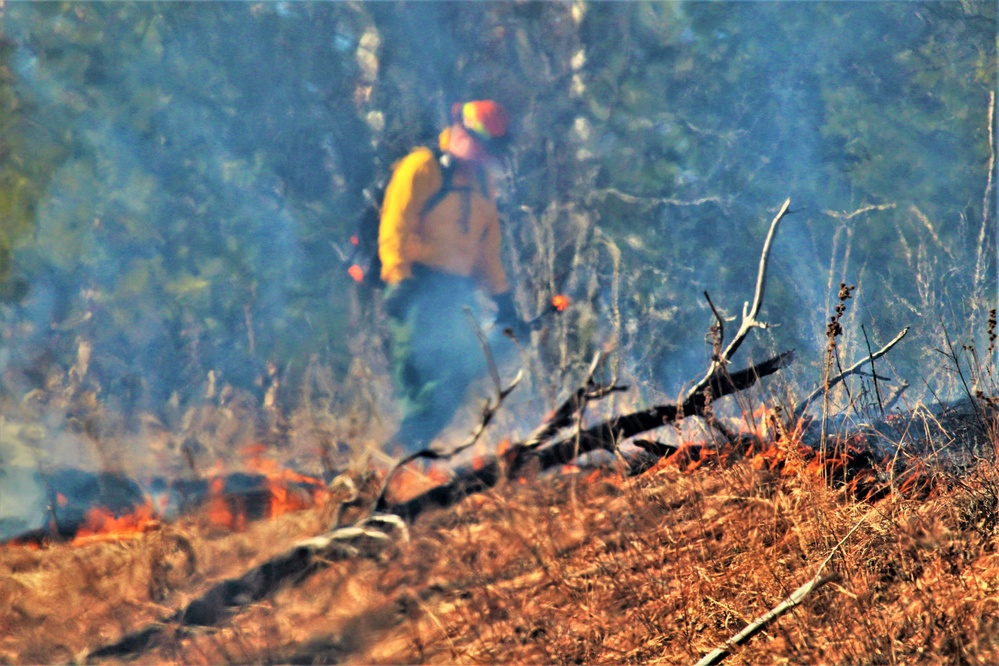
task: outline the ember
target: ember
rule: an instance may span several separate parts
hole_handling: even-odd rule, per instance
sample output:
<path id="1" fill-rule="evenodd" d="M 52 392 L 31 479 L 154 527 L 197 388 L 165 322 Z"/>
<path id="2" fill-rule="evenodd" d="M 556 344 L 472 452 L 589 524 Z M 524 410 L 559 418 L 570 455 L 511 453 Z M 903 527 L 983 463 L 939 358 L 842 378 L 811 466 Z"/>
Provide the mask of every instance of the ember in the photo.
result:
<path id="1" fill-rule="evenodd" d="M 348 269 L 348 273 L 354 281 L 359 283 L 363 282 L 364 278 L 364 270 L 359 266 L 353 263 Z"/>
<path id="2" fill-rule="evenodd" d="M 565 294 L 556 294 L 551 300 L 548 306 L 543 309 L 538 315 L 526 322 L 528 326 L 534 329 L 538 329 L 542 324 L 543 320 L 550 314 L 564 312 L 570 304 L 570 299 Z"/>

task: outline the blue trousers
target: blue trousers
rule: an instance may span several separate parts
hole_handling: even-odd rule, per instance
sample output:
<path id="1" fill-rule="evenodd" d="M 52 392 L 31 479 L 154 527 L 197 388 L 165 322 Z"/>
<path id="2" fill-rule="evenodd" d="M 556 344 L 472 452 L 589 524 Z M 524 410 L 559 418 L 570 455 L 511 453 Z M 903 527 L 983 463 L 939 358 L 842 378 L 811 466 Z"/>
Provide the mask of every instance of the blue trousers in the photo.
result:
<path id="1" fill-rule="evenodd" d="M 413 277 L 389 288 L 385 301 L 392 333 L 391 349 L 395 384 L 403 405 L 403 419 L 392 443 L 401 446 L 407 453 L 426 448 L 447 425 L 464 402 L 469 385 L 486 371 L 485 355 L 475 329 L 481 314 L 476 304 L 476 286 L 472 279 L 443 272 L 419 265 L 414 267 Z"/>

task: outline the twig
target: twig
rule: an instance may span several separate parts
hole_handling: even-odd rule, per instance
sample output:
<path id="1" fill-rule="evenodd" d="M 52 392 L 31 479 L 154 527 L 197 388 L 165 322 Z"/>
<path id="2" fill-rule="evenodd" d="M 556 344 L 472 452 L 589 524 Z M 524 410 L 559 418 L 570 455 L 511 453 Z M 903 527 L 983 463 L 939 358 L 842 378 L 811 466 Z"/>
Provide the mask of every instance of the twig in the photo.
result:
<path id="1" fill-rule="evenodd" d="M 716 326 L 718 333 L 717 338 L 712 343 L 713 348 L 712 353 L 712 361 L 720 359 L 721 346 L 724 342 L 724 321 L 710 298 L 709 293 L 705 290 L 703 294 L 716 319 Z"/>
<path id="2" fill-rule="evenodd" d="M 978 422 L 983 431 L 987 431 L 987 426 L 978 404 L 974 398 L 975 394 L 968 384 L 960 364 L 960 360 L 941 317 L 941 326 L 944 336 L 945 341 L 950 351 L 949 357 L 954 364 L 956 372 L 968 397 Z"/>
<path id="3" fill-rule="evenodd" d="M 822 573 L 835 554 L 852 535 L 866 520 L 870 515 L 873 509 L 865 514 L 853 527 L 833 548 L 819 567 L 813 578 L 797 589 L 783 601 L 766 613 L 756 619 L 739 632 L 726 641 L 699 661 L 695 666 L 712 666 L 720 663 L 737 647 L 743 644 L 769 624 L 791 609 L 800 604 L 806 596 L 819 587 L 832 580 L 835 576 L 822 577 Z"/>
<path id="4" fill-rule="evenodd" d="M 614 380 L 608 386 L 595 383 L 594 377 L 605 357 L 602 352 L 598 351 L 592 360 L 582 386 L 552 412 L 543 424 L 534 430 L 519 446 L 525 449 L 532 449 L 536 448 L 550 439 L 561 429 L 573 425 L 589 401 L 600 399 L 614 392 L 629 390 L 627 386 L 618 386 Z"/>
<path id="5" fill-rule="evenodd" d="M 486 337 L 471 311 L 469 307 L 465 307 L 464 312 L 469 321 L 470 326 L 478 338 L 487 366 L 491 378 L 498 394 L 502 392 L 501 382 L 498 369 L 488 341 Z"/>
<path id="6" fill-rule="evenodd" d="M 648 197 L 633 195 L 614 188 L 606 188 L 593 191 L 587 196 L 587 204 L 597 199 L 605 199 L 609 196 L 613 196 L 626 203 L 637 205 L 653 205 L 696 206 L 712 202 L 722 207 L 723 203 L 719 197 L 705 197 L 693 200 L 682 200 L 674 198 Z"/>
<path id="7" fill-rule="evenodd" d="M 985 241 L 987 232 L 992 226 L 993 220 L 989 215 L 993 184 L 993 179 L 996 163 L 994 135 L 993 129 L 995 122 L 995 91 L 990 91 L 989 96 L 988 119 L 988 129 L 990 152 L 987 180 L 982 205 L 982 223 L 978 239 L 978 249 L 973 280 L 974 295 L 978 295 L 978 287 L 984 279 L 985 249 L 988 245 Z"/>
<path id="8" fill-rule="evenodd" d="M 849 376 L 856 373 L 865 364 L 879 358 L 884 355 L 900 341 L 907 333 L 910 327 L 905 327 L 895 338 L 879 350 L 859 361 L 845 370 L 835 377 L 829 380 L 828 385 L 824 385 L 816 389 L 803 400 L 797 404 L 793 413 L 797 416 L 801 416 L 813 400 L 829 388 L 834 386 Z"/>
<path id="9" fill-rule="evenodd" d="M 856 210 L 850 213 L 840 212 L 829 210 L 824 211 L 825 214 L 831 217 L 845 220 L 849 220 L 859 215 L 873 211 L 880 211 L 893 209 L 897 206 L 894 202 L 889 204 L 873 205 L 869 205 Z"/>
<path id="10" fill-rule="evenodd" d="M 869 360 L 871 364 L 871 374 L 876 396 L 882 416 L 884 416 L 884 404 L 882 400 L 878 383 L 878 378 L 874 364 L 874 360 L 872 356 L 873 352 L 870 343 L 865 327 L 861 323 L 861 329 L 864 336 L 866 345 L 868 350 Z"/>
<path id="11" fill-rule="evenodd" d="M 373 506 L 374 511 L 383 511 L 388 505 L 386 497 L 390 481 L 401 468 L 417 459 L 440 460 L 449 460 L 473 446 L 488 426 L 508 395 L 512 392 L 523 378 L 524 372 L 522 368 L 508 386 L 498 390 L 495 403 L 487 399 L 483 407 L 482 417 L 466 442 L 447 452 L 441 452 L 428 448 L 414 452 L 404 457 L 394 465 L 385 478 L 380 491 Z"/>
<path id="12" fill-rule="evenodd" d="M 501 383 L 499 373 L 489 343 L 470 310 L 466 308 L 465 312 L 468 317 L 472 328 L 479 340 L 496 392 L 495 404 L 488 398 L 484 404 L 481 419 L 466 442 L 447 452 L 439 452 L 428 447 L 405 456 L 395 464 L 386 476 L 373 506 L 373 511 L 382 511 L 387 506 L 386 497 L 391 479 L 401 468 L 417 459 L 440 460 L 449 460 L 466 450 L 475 444 L 490 423 L 508 395 L 513 391 L 523 378 L 524 372 L 521 368 L 511 383 L 504 388 Z"/>

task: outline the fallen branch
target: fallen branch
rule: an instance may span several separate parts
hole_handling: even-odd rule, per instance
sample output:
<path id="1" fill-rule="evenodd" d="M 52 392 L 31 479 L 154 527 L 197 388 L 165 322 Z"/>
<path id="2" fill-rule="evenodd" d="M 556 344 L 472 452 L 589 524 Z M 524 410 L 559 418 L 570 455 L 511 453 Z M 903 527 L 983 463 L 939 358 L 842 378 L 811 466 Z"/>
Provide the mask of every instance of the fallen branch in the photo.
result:
<path id="1" fill-rule="evenodd" d="M 835 554 L 852 535 L 866 520 L 872 511 L 868 511 L 854 526 L 833 548 L 819 567 L 813 578 L 793 592 L 786 599 L 766 613 L 756 619 L 739 632 L 699 661 L 695 666 L 712 666 L 720 663 L 737 647 L 745 643 L 769 624 L 785 613 L 801 603 L 808 594 L 835 578 L 835 576 L 822 576 L 822 573 Z"/>
<path id="2" fill-rule="evenodd" d="M 549 446 L 539 447 L 514 444 L 502 457 L 488 456 L 479 460 L 476 465 L 458 468 L 450 482 L 433 488 L 407 501 L 385 505 L 382 510 L 402 517 L 411 521 L 427 509 L 451 507 L 468 496 L 495 487 L 502 479 L 522 476 L 532 469 L 543 471 L 572 461 L 581 454 L 597 450 L 614 450 L 620 441 L 674 422 L 682 416 L 702 415 L 709 398 L 706 394 L 697 394 L 680 405 L 664 405 L 614 418 L 587 429 Z M 789 351 L 747 369 L 731 374 L 717 374 L 708 385 L 713 399 L 751 387 L 760 378 L 774 373 L 794 359 L 794 351 Z M 672 453 L 664 450 L 661 455 Z"/>
<path id="3" fill-rule="evenodd" d="M 645 410 L 615 417 L 535 452 L 520 450 L 511 466 L 511 476 L 516 474 L 526 463 L 530 456 L 535 456 L 540 462 L 542 469 L 570 462 L 580 454 L 598 450 L 614 451 L 619 443 L 636 435 L 673 423 L 683 417 L 703 415 L 706 407 L 710 401 L 745 389 L 755 384 L 761 378 L 769 375 L 788 365 L 794 358 L 795 351 L 791 350 L 736 373 L 728 374 L 719 366 L 714 373 L 701 382 L 705 384 L 699 392 L 691 395 L 680 405 L 662 405 Z"/>
<path id="4" fill-rule="evenodd" d="M 405 524 L 396 516 L 373 515 L 361 524 L 340 529 L 299 542 L 290 550 L 251 569 L 240 577 L 228 579 L 216 584 L 181 610 L 138 631 L 126 635 L 113 644 L 89 652 L 88 661 L 112 657 L 121 657 L 142 652 L 154 644 L 158 637 L 172 627 L 183 633 L 188 626 L 212 626 L 228 616 L 228 609 L 245 605 L 260 600 L 282 586 L 302 581 L 310 575 L 334 562 L 363 557 L 374 558 L 395 542 L 394 535 L 400 534 L 403 540 L 409 539 Z"/>

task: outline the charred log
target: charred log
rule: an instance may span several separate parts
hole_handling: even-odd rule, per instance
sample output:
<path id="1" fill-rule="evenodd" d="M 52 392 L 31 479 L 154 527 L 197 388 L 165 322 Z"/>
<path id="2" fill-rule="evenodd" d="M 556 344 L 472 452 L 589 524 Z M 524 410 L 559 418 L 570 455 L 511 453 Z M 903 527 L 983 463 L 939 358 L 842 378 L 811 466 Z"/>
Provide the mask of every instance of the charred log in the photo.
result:
<path id="1" fill-rule="evenodd" d="M 170 629 L 183 633 L 188 626 L 212 626 L 228 618 L 230 610 L 262 599 L 283 586 L 295 584 L 334 562 L 361 557 L 376 558 L 394 541 L 389 535 L 402 534 L 403 539 L 409 538 L 404 525 L 398 518 L 375 516 L 356 526 L 341 529 L 297 543 L 292 549 L 253 568 L 240 577 L 222 581 L 172 615 L 135 632 L 126 635 L 115 643 L 100 648 L 89 653 L 87 661 L 137 654 L 155 645 L 159 637 Z"/>
<path id="2" fill-rule="evenodd" d="M 706 407 L 710 401 L 745 389 L 755 384 L 760 378 L 774 373 L 794 360 L 794 352 L 791 350 L 739 372 L 727 374 L 722 367 L 709 377 L 704 389 L 690 396 L 680 405 L 662 405 L 646 410 L 616 417 L 587 429 L 574 436 L 533 452 L 523 452 L 513 466 L 513 473 L 524 463 L 520 458 L 534 455 L 539 459 L 541 468 L 545 469 L 570 462 L 581 454 L 597 450 L 614 451 L 621 442 L 637 435 L 675 422 L 682 417 L 703 415 Z"/>
<path id="3" fill-rule="evenodd" d="M 701 415 L 710 400 L 708 389 L 716 398 L 743 390 L 755 384 L 759 378 L 775 373 L 794 359 L 793 351 L 789 351 L 747 369 L 731 374 L 719 372 L 707 385 L 706 391 L 691 396 L 683 405 L 664 405 L 610 419 L 580 432 L 578 437 L 570 437 L 545 447 L 536 447 L 536 434 L 523 443 L 513 445 L 502 458 L 489 457 L 472 466 L 457 468 L 452 480 L 406 501 L 398 503 L 384 502 L 380 510 L 400 516 L 410 522 L 427 509 L 449 507 L 461 501 L 471 494 L 484 491 L 496 486 L 504 478 L 515 478 L 529 473 L 532 469 L 542 471 L 571 462 L 584 453 L 600 450 L 614 450 L 621 441 L 674 422 L 682 416 Z M 660 455 L 667 455 L 676 450 L 671 447 L 664 447 Z M 570 400 L 575 401 L 580 393 L 576 392 Z"/>

